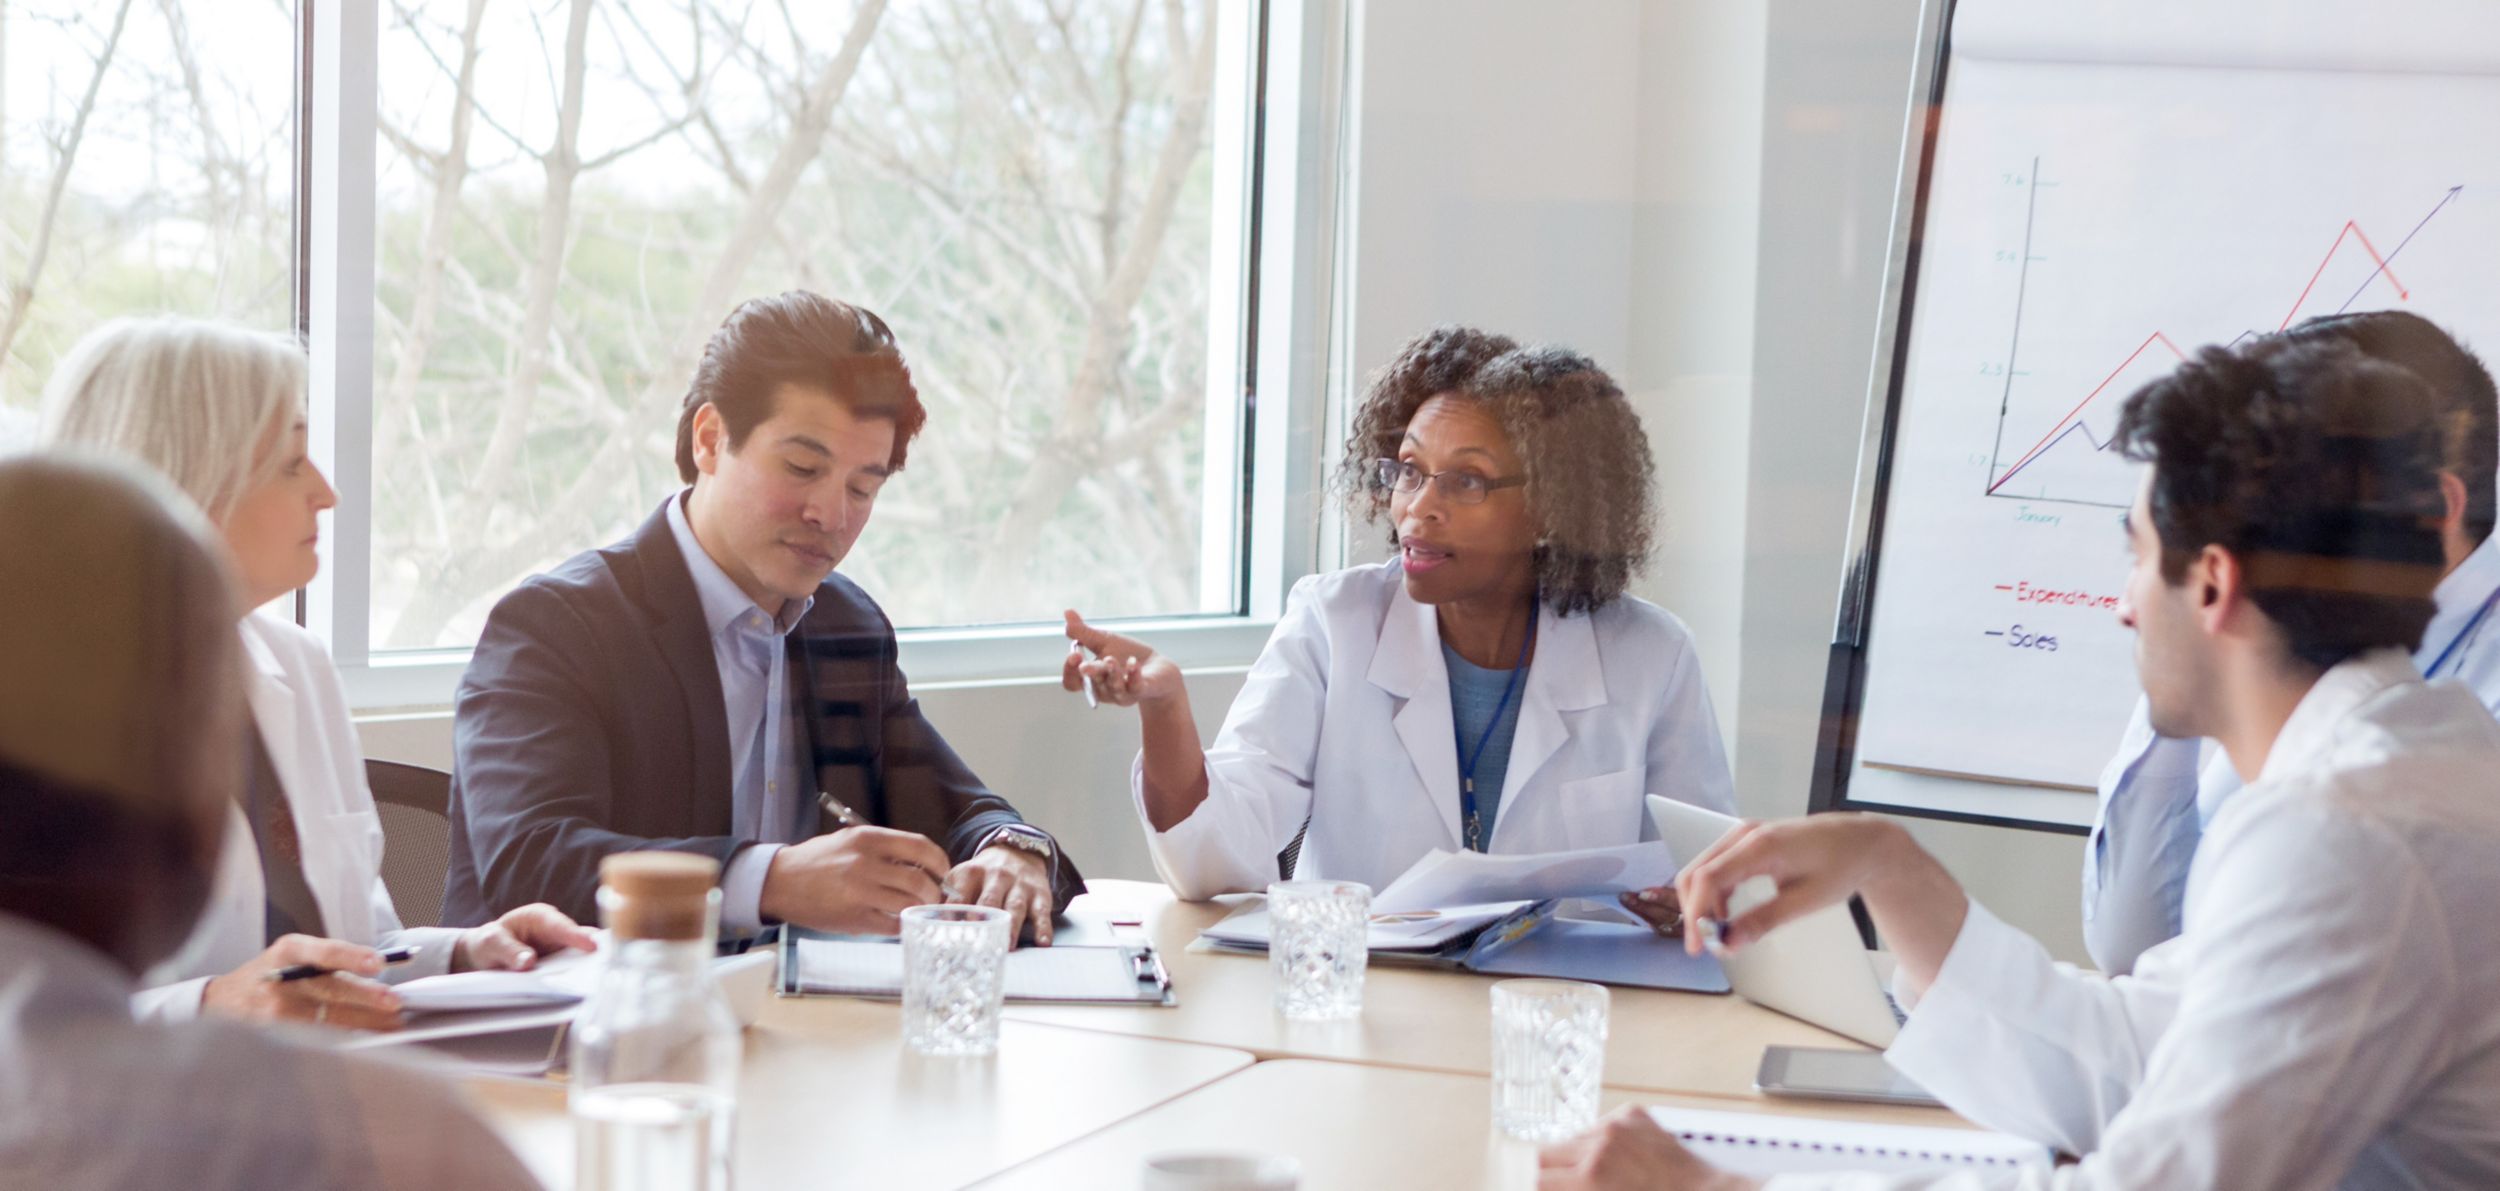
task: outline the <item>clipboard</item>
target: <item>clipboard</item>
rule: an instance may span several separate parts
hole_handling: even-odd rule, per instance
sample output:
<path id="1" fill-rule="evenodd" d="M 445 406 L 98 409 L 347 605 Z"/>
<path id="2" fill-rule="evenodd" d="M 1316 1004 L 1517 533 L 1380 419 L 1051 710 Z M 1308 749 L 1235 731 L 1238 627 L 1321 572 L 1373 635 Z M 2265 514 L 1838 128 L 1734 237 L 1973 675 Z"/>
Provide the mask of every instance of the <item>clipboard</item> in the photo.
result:
<path id="1" fill-rule="evenodd" d="M 1177 1007 L 1176 988 L 1151 942 L 1055 942 L 1052 946 L 1019 948 L 1007 954 L 1005 979 L 1007 1003 Z M 897 1001 L 901 996 L 903 967 L 900 941 L 890 937 L 842 935 L 785 927 L 781 937 L 778 991 L 783 996 L 843 996 Z"/>

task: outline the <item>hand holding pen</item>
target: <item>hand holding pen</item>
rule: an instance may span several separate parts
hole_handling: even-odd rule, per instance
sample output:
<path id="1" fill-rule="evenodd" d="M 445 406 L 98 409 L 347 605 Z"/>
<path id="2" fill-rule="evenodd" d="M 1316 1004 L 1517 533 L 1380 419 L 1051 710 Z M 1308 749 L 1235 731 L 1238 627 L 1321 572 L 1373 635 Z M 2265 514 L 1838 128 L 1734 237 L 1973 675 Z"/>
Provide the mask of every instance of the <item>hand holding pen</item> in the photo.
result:
<path id="1" fill-rule="evenodd" d="M 945 851 L 920 834 L 873 825 L 838 799 L 820 794 L 818 803 L 825 816 L 826 833 L 776 850 L 767 867 L 757 907 L 765 918 L 829 932 L 896 935 L 902 908 L 943 901 L 942 883 L 952 866 Z"/>
<path id="2" fill-rule="evenodd" d="M 219 1016 L 260 1022 L 292 1022 L 355 1030 L 393 1031 L 401 1025 L 401 1004 L 397 993 L 377 980 L 388 962 L 383 952 L 341 940 L 286 934 L 241 967 L 210 980 L 202 991 L 201 1010 Z"/>

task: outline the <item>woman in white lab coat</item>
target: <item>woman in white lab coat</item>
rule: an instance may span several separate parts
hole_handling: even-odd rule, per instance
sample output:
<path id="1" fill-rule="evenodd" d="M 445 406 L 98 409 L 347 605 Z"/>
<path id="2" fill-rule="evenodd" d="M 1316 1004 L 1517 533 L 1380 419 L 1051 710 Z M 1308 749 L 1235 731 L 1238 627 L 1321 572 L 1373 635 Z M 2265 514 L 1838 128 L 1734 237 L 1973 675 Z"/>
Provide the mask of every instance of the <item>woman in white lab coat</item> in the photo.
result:
<path id="1" fill-rule="evenodd" d="M 1654 835 L 1644 797 L 1655 793 L 1727 812 L 1733 784 L 1690 634 L 1673 615 L 1624 591 L 1650 552 L 1654 478 L 1644 432 L 1618 385 L 1583 355 L 1463 328 L 1440 328 L 1412 342 L 1370 382 L 1338 476 L 1354 512 L 1390 523 L 1397 554 L 1389 561 L 1310 577 L 1297 584 L 1212 746 L 1203 750 L 1178 667 L 1142 641 L 1097 630 L 1070 611 L 1067 633 L 1092 656 L 1070 651 L 1063 685 L 1141 711 L 1143 742 L 1132 791 L 1160 874 L 1183 899 L 1262 888 L 1283 876 L 1341 878 L 1383 888 L 1433 849 L 1526 853 L 1632 843 Z M 1299 840 L 1298 863 L 1286 875 L 1279 854 Z"/>
<path id="2" fill-rule="evenodd" d="M 231 811 L 209 904 L 184 949 L 149 976 L 134 1005 L 144 1015 L 184 1017 L 203 1012 L 246 1019 L 304 1021 L 346 1028 L 388 1029 L 398 1023 L 398 1001 L 385 982 L 474 967 L 528 968 L 543 951 L 596 945 L 588 933 L 548 906 L 526 907 L 472 929 L 403 928 L 380 876 L 383 835 L 338 677 L 319 641 L 281 615 L 264 611 L 245 615 L 240 624 L 252 725 L 245 795 Z M 309 457 L 302 401 L 307 372 L 301 349 L 286 339 L 195 320 L 160 318 L 109 322 L 81 340 L 57 367 L 44 396 L 45 437 L 55 444 L 118 451 L 164 471 L 219 528 L 246 608 L 258 608 L 308 583 L 317 570 L 318 514 L 336 504 L 335 494 Z M 330 976 L 279 982 L 269 976 L 298 963 L 331 970 Z M 385 968 L 377 948 L 416 947 L 414 959 Z"/>

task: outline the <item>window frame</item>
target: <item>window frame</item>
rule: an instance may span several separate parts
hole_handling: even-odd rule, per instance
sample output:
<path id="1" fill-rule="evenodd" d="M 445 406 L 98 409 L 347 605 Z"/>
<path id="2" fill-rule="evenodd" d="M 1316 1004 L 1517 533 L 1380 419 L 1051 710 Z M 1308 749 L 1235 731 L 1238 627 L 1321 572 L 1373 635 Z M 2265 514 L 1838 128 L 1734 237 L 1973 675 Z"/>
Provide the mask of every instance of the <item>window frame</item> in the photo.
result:
<path id="1" fill-rule="evenodd" d="M 1264 645 L 1293 583 L 1343 558 L 1342 535 L 1331 518 L 1309 516 L 1324 494 L 1348 384 L 1333 351 L 1343 311 L 1342 171 L 1349 30 L 1348 0 L 1218 0 L 1219 72 L 1214 127 L 1218 227 L 1231 209 L 1249 226 L 1233 265 L 1220 253 L 1211 280 L 1210 344 L 1234 343 L 1208 380 L 1243 399 L 1209 402 L 1206 443 L 1250 462 L 1238 490 L 1211 485 L 1201 584 L 1227 572 L 1240 583 L 1234 611 L 1120 620 L 1120 630 L 1144 635 L 1189 671 L 1246 667 Z M 361 713 L 449 706 L 471 650 L 375 651 L 371 637 L 372 396 L 375 385 L 377 90 L 381 0 L 340 0 L 301 7 L 303 119 L 299 132 L 300 307 L 311 360 L 309 411 L 313 456 L 339 492 L 318 578 L 298 599 L 298 619 L 327 641 L 352 708 Z M 1057 622 L 903 630 L 898 633 L 903 665 L 922 688 L 1056 681 L 1067 646 Z"/>

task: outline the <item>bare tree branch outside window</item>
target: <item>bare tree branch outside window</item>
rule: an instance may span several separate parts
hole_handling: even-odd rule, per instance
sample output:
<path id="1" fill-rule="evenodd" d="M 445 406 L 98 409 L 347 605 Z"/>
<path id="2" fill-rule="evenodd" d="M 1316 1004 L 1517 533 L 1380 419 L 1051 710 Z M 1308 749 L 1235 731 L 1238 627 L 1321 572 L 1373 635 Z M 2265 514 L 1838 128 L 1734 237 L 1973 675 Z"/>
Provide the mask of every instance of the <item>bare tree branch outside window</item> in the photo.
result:
<path id="1" fill-rule="evenodd" d="M 1063 605 L 1111 616 L 1198 611 L 1203 499 L 1208 482 L 1237 483 L 1237 459 L 1204 459 L 1211 204 L 1210 127 L 1219 10 L 1215 0 L 870 0 L 782 5 L 745 0 L 385 0 L 374 485 L 373 637 L 381 649 L 465 645 L 509 585 L 568 554 L 621 537 L 677 485 L 670 453 L 676 409 L 705 336 L 742 297 L 810 287 L 876 308 L 898 332 L 932 416 L 927 430 L 845 568 L 904 626 L 1051 619 Z"/>
<path id="2" fill-rule="evenodd" d="M 0 450 L 32 443 L 35 404 L 56 360 L 84 332 L 114 315 L 177 312 L 284 330 L 292 322 L 293 4 L 257 2 L 221 6 L 213 22 L 176 0 L 0 0 L 0 256 Z"/>

